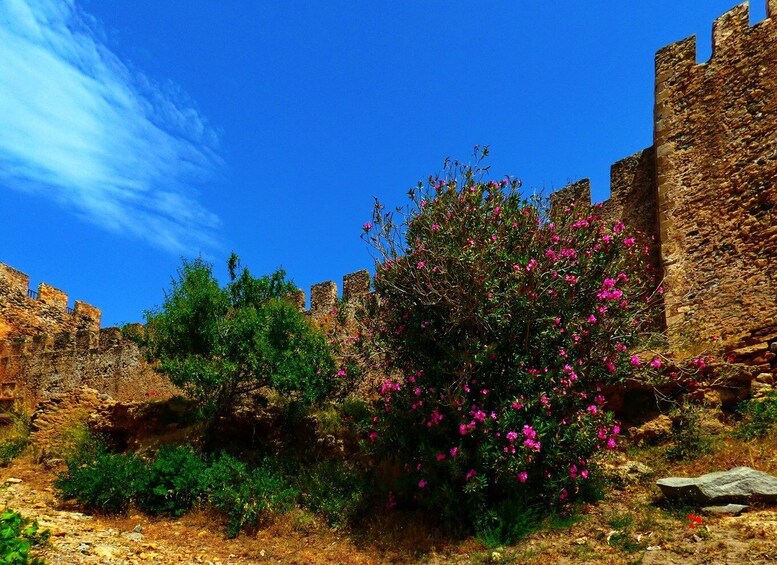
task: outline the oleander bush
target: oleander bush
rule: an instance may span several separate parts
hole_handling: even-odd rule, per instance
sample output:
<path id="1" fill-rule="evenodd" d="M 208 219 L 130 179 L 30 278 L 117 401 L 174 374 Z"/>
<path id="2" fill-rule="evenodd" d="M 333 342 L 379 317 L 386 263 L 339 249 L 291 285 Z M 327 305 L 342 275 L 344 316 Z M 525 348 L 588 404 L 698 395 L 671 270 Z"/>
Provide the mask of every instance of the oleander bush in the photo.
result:
<path id="1" fill-rule="evenodd" d="M 411 190 L 408 208 L 390 213 L 377 202 L 373 220 L 365 225 L 365 237 L 378 254 L 374 283 L 378 314 L 370 335 L 388 378 L 381 385 L 371 425 L 365 432 L 365 443 L 380 457 L 393 461 L 403 472 L 390 503 L 417 505 L 435 512 L 449 523 L 476 529 L 479 517 L 499 513 L 501 501 L 514 500 L 549 508 L 576 496 L 590 477 L 596 454 L 615 447 L 620 429 L 607 409 L 606 386 L 624 381 L 637 360 L 630 352 L 643 334 L 654 327 L 652 303 L 657 294 L 648 241 L 639 234 L 630 233 L 620 221 L 605 221 L 600 208 L 568 201 L 551 210 L 547 199 L 523 196 L 517 179 L 487 180 L 487 167 L 448 163 L 443 174 Z"/>

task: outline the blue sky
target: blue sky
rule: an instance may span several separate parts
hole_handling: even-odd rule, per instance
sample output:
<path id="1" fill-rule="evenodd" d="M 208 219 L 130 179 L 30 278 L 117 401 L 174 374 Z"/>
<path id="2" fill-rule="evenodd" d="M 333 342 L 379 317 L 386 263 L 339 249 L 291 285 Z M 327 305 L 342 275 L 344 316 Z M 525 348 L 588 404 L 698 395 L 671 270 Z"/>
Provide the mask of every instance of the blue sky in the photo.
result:
<path id="1" fill-rule="evenodd" d="M 733 0 L 622 2 L 333 2 L 178 0 L 4 0 L 0 5 L 0 260 L 30 274 L 34 285 L 43 280 L 103 309 L 104 326 L 141 319 L 144 310 L 159 304 L 181 257 L 206 256 L 224 278 L 226 257 L 234 249 L 256 275 L 282 266 L 301 288 L 372 265 L 371 256 L 359 237 L 361 226 L 370 216 L 374 195 L 390 205 L 401 204 L 408 188 L 439 169 L 445 156 L 468 159 L 474 144 L 490 145 L 492 173 L 517 175 L 527 187 L 551 189 L 583 177 L 592 178 L 595 201 L 607 198 L 610 163 L 652 144 L 653 62 L 657 48 L 697 33 L 700 62 L 709 57 L 712 20 L 734 5 Z M 751 6 L 753 23 L 765 17 L 764 1 Z"/>

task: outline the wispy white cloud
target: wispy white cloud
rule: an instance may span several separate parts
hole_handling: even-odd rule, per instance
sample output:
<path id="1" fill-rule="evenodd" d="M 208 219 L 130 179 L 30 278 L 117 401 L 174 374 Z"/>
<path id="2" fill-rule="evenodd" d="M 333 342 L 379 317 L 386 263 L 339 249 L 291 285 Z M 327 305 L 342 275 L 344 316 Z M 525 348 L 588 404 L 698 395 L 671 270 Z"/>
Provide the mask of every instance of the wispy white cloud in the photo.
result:
<path id="1" fill-rule="evenodd" d="M 198 202 L 192 188 L 211 176 L 218 169 L 217 136 L 186 95 L 172 85 L 160 85 L 125 64 L 104 44 L 93 20 L 71 0 L 0 0 L 0 188 L 30 190 L 52 198 L 106 228 L 138 237 L 176 253 L 211 248 L 219 219 Z"/>

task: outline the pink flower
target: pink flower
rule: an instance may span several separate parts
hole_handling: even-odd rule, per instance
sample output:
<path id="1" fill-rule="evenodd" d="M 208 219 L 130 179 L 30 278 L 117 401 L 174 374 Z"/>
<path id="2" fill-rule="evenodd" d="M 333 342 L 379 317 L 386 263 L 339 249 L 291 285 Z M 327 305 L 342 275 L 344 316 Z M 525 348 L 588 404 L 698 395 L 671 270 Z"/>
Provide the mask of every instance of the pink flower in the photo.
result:
<path id="1" fill-rule="evenodd" d="M 436 223 L 432 225 L 431 228 L 434 231 L 436 231 L 440 229 L 440 225 Z"/>
<path id="2" fill-rule="evenodd" d="M 514 431 L 509 431 L 505 436 L 507 440 L 511 442 L 515 441 L 518 437 L 518 433 Z"/>
<path id="3" fill-rule="evenodd" d="M 661 360 L 657 358 L 656 358 L 652 360 L 650 364 L 651 366 L 652 367 L 656 369 L 661 368 L 662 364 Z"/>
<path id="4" fill-rule="evenodd" d="M 610 437 L 607 441 L 607 448 L 610 449 L 614 449 L 616 446 L 616 442 L 614 438 Z"/>
<path id="5" fill-rule="evenodd" d="M 392 491 L 389 491 L 388 496 L 388 500 L 386 504 L 386 510 L 390 510 L 394 508 L 397 505 L 394 495 Z"/>
<path id="6" fill-rule="evenodd" d="M 423 269 L 425 266 L 426 262 L 424 261 L 419 261 L 417 265 L 417 269 Z"/>
<path id="7" fill-rule="evenodd" d="M 535 259 L 530 259 L 526 266 L 526 268 L 527 272 L 532 270 L 536 268 L 538 263 Z"/>
<path id="8" fill-rule="evenodd" d="M 419 488 L 423 489 L 427 485 L 427 481 L 423 479 L 419 481 L 418 486 Z"/>
<path id="9" fill-rule="evenodd" d="M 518 473 L 518 479 L 521 483 L 525 483 L 527 481 L 528 477 L 528 473 L 526 471 L 522 471 Z"/>
<path id="10" fill-rule="evenodd" d="M 634 237 L 630 237 L 625 239 L 624 238 L 623 245 L 627 247 L 634 245 L 636 240 L 635 239 Z"/>
<path id="11" fill-rule="evenodd" d="M 452 458 L 456 458 L 459 452 L 459 448 L 457 447 L 452 447 L 449 452 Z"/>
<path id="12" fill-rule="evenodd" d="M 473 478 L 477 475 L 477 473 L 474 469 L 470 469 L 467 473 L 465 479 L 466 480 L 468 481 Z"/>
<path id="13" fill-rule="evenodd" d="M 439 461 L 446 459 L 446 454 L 442 453 L 438 453 L 436 456 L 436 460 Z"/>
<path id="14" fill-rule="evenodd" d="M 363 229 L 365 232 L 370 230 L 372 228 L 372 224 L 370 222 L 366 222 L 363 226 Z"/>
<path id="15" fill-rule="evenodd" d="M 641 362 L 640 358 L 636 355 L 635 355 L 631 357 L 630 360 L 631 365 L 635 366 L 639 366 L 641 363 Z"/>
<path id="16" fill-rule="evenodd" d="M 346 371 L 342 369 L 337 372 L 337 376 L 341 377 L 346 375 Z"/>
<path id="17" fill-rule="evenodd" d="M 592 314 L 591 314 L 588 319 L 588 322 L 592 324 L 596 323 L 597 322 L 597 318 Z"/>

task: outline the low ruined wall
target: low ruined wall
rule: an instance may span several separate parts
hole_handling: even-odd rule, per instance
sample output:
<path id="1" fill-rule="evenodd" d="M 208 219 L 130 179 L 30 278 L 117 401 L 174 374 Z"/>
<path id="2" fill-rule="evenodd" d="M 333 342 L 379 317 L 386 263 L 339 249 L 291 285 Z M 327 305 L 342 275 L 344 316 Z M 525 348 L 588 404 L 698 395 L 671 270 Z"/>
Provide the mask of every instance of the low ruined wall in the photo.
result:
<path id="1" fill-rule="evenodd" d="M 66 332 L 54 335 L 23 336 L 0 341 L 0 381 L 5 389 L 4 397 L 12 396 L 30 405 L 39 400 L 84 386 L 89 387 L 119 400 L 139 400 L 151 397 L 166 397 L 178 392 L 167 379 L 155 372 L 136 343 L 125 338 L 118 328 L 108 328 L 95 333 L 90 331 Z"/>

